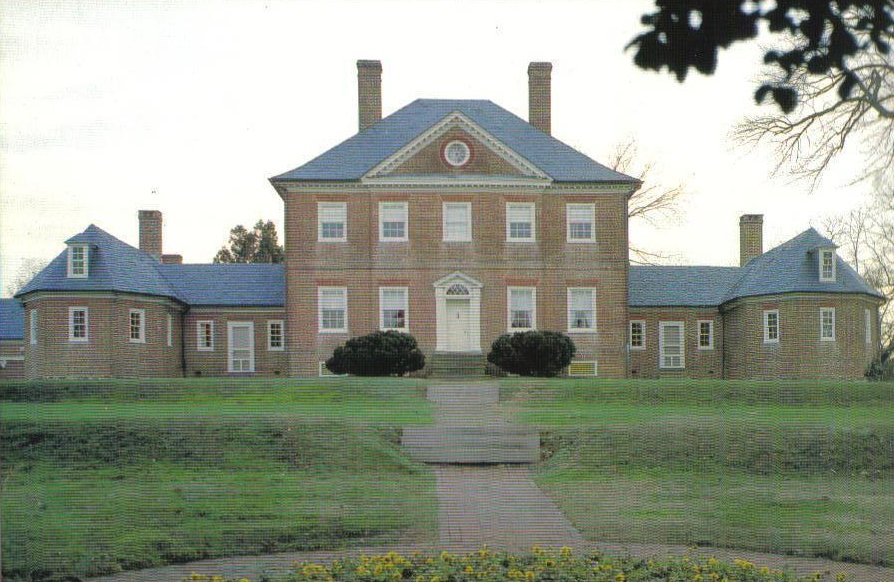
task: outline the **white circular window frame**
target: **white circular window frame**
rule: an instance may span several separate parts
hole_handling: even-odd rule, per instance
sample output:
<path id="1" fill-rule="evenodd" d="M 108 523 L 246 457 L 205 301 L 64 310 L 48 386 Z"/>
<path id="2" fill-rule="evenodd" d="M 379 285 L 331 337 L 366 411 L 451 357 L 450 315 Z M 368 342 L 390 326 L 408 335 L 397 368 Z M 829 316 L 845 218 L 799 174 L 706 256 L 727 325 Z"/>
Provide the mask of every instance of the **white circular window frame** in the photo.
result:
<path id="1" fill-rule="evenodd" d="M 461 167 L 467 164 L 471 158 L 471 148 L 465 141 L 459 140 L 452 140 L 445 145 L 443 151 L 443 158 L 451 167 Z M 451 159 L 450 150 L 457 146 L 460 146 L 464 154 L 463 159 L 458 162 Z"/>

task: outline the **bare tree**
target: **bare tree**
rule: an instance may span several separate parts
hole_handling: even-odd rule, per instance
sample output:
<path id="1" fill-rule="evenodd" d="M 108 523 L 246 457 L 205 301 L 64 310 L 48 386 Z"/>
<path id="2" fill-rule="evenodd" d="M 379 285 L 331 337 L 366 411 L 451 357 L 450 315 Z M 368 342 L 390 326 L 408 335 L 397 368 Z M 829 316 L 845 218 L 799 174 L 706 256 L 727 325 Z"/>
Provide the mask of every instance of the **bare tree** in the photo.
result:
<path id="1" fill-rule="evenodd" d="M 755 145 L 765 142 L 773 146 L 778 157 L 775 173 L 786 172 L 798 179 L 806 179 L 812 189 L 816 187 L 832 161 L 847 149 L 854 148 L 862 153 L 865 161 L 853 177 L 852 183 L 868 180 L 879 180 L 890 183 L 894 173 L 894 56 L 870 47 L 845 59 L 845 69 L 832 69 L 820 74 L 814 72 L 805 64 L 793 68 L 790 75 L 770 68 L 759 81 L 764 86 L 792 87 L 801 98 L 791 114 L 782 113 L 775 108 L 767 115 L 747 118 L 734 129 L 732 137 L 741 143 Z M 880 34 L 887 43 L 894 43 L 894 36 L 888 31 Z"/>
<path id="2" fill-rule="evenodd" d="M 635 139 L 629 139 L 617 146 L 609 159 L 610 167 L 614 170 L 635 177 L 644 183 L 628 200 L 628 218 L 632 221 L 644 221 L 653 226 L 658 226 L 665 221 L 677 219 L 680 215 L 679 201 L 686 191 L 682 183 L 670 186 L 650 182 L 648 178 L 655 166 L 654 161 L 640 162 L 638 158 L 638 147 Z M 672 256 L 631 245 L 630 250 L 630 261 L 636 264 L 657 264 L 670 262 Z"/>
<path id="3" fill-rule="evenodd" d="M 25 258 L 20 264 L 13 279 L 7 286 L 6 290 L 9 296 L 13 296 L 32 279 L 32 278 L 46 267 L 47 262 L 43 260 L 35 258 Z"/>

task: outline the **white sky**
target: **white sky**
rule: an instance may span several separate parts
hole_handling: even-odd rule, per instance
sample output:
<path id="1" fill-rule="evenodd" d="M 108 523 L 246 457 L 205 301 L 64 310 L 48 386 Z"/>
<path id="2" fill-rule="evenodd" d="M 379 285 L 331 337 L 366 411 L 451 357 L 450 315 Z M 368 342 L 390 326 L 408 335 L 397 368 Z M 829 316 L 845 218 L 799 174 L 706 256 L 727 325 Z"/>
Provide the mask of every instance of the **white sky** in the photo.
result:
<path id="1" fill-rule="evenodd" d="M 3 294 L 24 259 L 50 259 L 64 249 L 64 240 L 93 223 L 137 246 L 137 210 L 152 207 L 164 211 L 164 252 L 183 254 L 186 262 L 209 262 L 235 224 L 273 218 L 282 234 L 282 203 L 266 179 L 302 164 L 356 132 L 356 59 L 380 59 L 383 63 L 383 107 L 385 116 L 418 97 L 486 98 L 527 119 L 527 62 L 540 59 L 553 62 L 553 135 L 597 160 L 607 160 L 617 144 L 632 137 L 638 141 L 641 159 L 658 163 L 653 180 L 688 185 L 680 220 L 659 230 L 633 226 L 632 243 L 675 254 L 686 264 L 737 264 L 739 214 L 764 213 L 766 248 L 818 223 L 822 216 L 847 210 L 863 195 L 863 188 L 846 188 L 849 161 L 843 159 L 817 192 L 808 195 L 806 185 L 768 177 L 774 165 L 770 150 L 750 151 L 735 145 L 727 136 L 736 121 L 757 110 L 752 98 L 761 53 L 753 43 L 721 53 L 718 73 L 708 78 L 696 74 L 681 85 L 671 76 L 640 71 L 623 48 L 640 30 L 639 16 L 653 7 L 647 0 L 601 0 L 522 2 L 172 2 L 157 0 L 150 2 L 4 0 L 0 5 L 0 280 Z"/>

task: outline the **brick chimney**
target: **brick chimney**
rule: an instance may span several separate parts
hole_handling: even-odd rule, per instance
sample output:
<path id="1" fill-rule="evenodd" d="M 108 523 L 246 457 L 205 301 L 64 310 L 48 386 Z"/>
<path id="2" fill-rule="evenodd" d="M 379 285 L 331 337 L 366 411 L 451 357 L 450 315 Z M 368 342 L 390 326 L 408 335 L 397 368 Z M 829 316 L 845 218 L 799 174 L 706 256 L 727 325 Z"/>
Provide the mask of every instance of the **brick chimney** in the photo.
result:
<path id="1" fill-rule="evenodd" d="M 759 214 L 747 214 L 740 217 L 740 266 L 743 266 L 755 257 L 760 256 L 763 252 L 763 235 L 762 231 L 763 223 L 763 215 Z"/>
<path id="2" fill-rule="evenodd" d="M 163 254 L 161 257 L 161 262 L 164 264 L 183 264 L 183 259 L 182 255 L 178 254 Z"/>
<path id="3" fill-rule="evenodd" d="M 529 123 L 546 134 L 551 134 L 551 74 L 552 64 L 548 62 L 531 62 L 528 67 L 529 85 Z"/>
<path id="4" fill-rule="evenodd" d="M 382 119 L 381 82 L 382 64 L 377 60 L 357 60 L 358 80 L 358 96 L 359 130 L 361 132 Z"/>
<path id="5" fill-rule="evenodd" d="M 139 222 L 139 249 L 151 255 L 160 261 L 162 256 L 162 213 L 157 210 L 141 210 L 138 212 Z"/>

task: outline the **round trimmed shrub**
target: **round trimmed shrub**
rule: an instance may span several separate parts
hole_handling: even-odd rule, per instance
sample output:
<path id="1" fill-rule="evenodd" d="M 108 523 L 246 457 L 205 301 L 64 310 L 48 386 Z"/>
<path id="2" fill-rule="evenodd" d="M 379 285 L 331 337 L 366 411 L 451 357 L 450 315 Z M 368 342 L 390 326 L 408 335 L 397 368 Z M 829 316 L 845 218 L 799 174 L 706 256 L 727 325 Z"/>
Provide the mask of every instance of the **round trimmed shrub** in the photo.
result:
<path id="1" fill-rule="evenodd" d="M 576 352 L 576 347 L 571 338 L 561 332 L 543 331 L 529 331 L 510 334 L 504 334 L 495 340 L 486 360 L 506 372 L 523 376 L 554 377 L 563 371 L 571 362 Z"/>
<path id="2" fill-rule="evenodd" d="M 333 374 L 350 374 L 360 376 L 388 376 L 393 375 L 402 376 L 409 372 L 421 370 L 425 364 L 424 354 L 419 350 L 415 339 L 412 335 L 396 331 L 379 331 L 350 339 L 343 346 L 339 346 L 324 364 Z"/>

